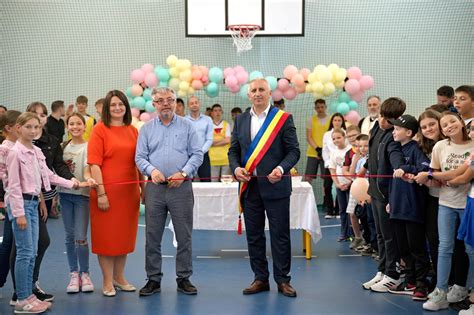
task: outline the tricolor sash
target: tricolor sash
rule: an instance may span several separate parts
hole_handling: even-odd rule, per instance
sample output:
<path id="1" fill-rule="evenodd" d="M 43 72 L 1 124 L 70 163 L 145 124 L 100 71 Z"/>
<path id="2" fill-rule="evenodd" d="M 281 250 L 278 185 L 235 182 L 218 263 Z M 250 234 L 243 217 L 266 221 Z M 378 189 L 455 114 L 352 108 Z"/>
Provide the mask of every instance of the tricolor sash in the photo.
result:
<path id="1" fill-rule="evenodd" d="M 244 167 L 250 175 L 252 174 L 269 149 L 279 132 L 289 116 L 289 113 L 282 111 L 275 107 L 272 107 L 269 112 L 264 122 L 251 144 L 244 157 L 243 163 Z M 243 183 L 239 183 L 239 217 L 238 234 L 241 234 L 241 215 L 243 211 L 243 208 L 241 204 L 241 199 L 248 185 L 248 181 Z"/>

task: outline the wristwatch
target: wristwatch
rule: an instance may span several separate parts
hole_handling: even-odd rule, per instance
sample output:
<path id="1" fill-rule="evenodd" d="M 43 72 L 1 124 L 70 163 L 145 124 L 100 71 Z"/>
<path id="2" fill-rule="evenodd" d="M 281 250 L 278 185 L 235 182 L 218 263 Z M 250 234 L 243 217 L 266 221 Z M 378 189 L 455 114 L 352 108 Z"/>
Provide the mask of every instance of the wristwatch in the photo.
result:
<path id="1" fill-rule="evenodd" d="M 433 180 L 433 169 L 430 168 L 428 172 L 428 178 L 429 180 Z"/>
<path id="2" fill-rule="evenodd" d="M 186 172 L 182 171 L 180 171 L 181 176 L 183 176 L 183 178 L 187 178 L 188 174 Z"/>

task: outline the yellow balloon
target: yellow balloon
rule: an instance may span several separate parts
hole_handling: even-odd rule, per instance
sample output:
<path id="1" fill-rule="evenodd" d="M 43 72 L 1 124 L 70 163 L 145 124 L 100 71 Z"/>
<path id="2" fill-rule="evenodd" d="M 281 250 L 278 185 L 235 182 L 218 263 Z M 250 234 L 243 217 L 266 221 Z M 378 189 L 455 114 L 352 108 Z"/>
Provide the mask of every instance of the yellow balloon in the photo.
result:
<path id="1" fill-rule="evenodd" d="M 318 65 L 314 68 L 313 72 L 314 72 L 318 74 L 323 71 L 328 69 L 327 68 L 325 65 Z"/>
<path id="2" fill-rule="evenodd" d="M 179 84 L 179 90 L 187 91 L 189 87 L 189 82 L 185 81 L 181 81 Z"/>
<path id="3" fill-rule="evenodd" d="M 187 95 L 187 91 L 185 90 L 179 90 L 177 94 L 179 97 L 186 97 Z"/>
<path id="4" fill-rule="evenodd" d="M 179 75 L 179 78 L 180 80 L 190 82 L 192 78 L 191 71 L 190 69 L 186 69 L 182 71 L 181 71 Z"/>
<path id="5" fill-rule="evenodd" d="M 308 83 L 307 85 L 306 83 L 305 92 L 306 93 L 310 93 L 314 92 L 312 90 L 312 84 Z"/>
<path id="6" fill-rule="evenodd" d="M 319 99 L 323 98 L 323 95 L 321 93 L 313 92 L 312 94 L 315 99 Z"/>
<path id="7" fill-rule="evenodd" d="M 319 81 L 315 81 L 317 82 L 312 83 L 311 87 L 313 92 L 319 93 L 323 93 L 322 92 L 324 88 L 324 85 Z"/>
<path id="8" fill-rule="evenodd" d="M 178 77 L 180 72 L 177 68 L 178 67 L 171 67 L 169 70 L 170 75 L 175 78 L 177 78 Z"/>
<path id="9" fill-rule="evenodd" d="M 316 73 L 312 72 L 314 73 L 311 73 L 309 74 L 307 79 L 309 83 L 313 83 L 313 82 L 317 81 L 317 77 Z"/>
<path id="10" fill-rule="evenodd" d="M 339 69 L 339 66 L 336 64 L 329 64 L 331 65 L 327 65 L 329 66 L 327 67 L 333 75 L 335 75 Z"/>
<path id="11" fill-rule="evenodd" d="M 179 79 L 175 78 L 171 78 L 169 82 L 169 86 L 174 90 L 175 90 L 175 91 L 179 89 L 180 82 Z"/>
<path id="12" fill-rule="evenodd" d="M 344 86 L 345 82 L 343 81 L 339 81 L 335 83 L 335 87 L 339 89 L 342 89 Z"/>
<path id="13" fill-rule="evenodd" d="M 186 61 L 183 59 L 179 59 L 176 63 L 176 68 L 180 71 L 182 71 L 186 69 Z"/>
<path id="14" fill-rule="evenodd" d="M 187 91 L 188 95 L 189 93 L 190 95 L 195 93 L 195 91 L 193 87 L 191 86 L 190 85 Z"/>
<path id="15" fill-rule="evenodd" d="M 183 60 L 184 62 L 185 69 L 189 69 L 191 68 L 191 64 L 190 60 L 186 59 Z"/>
<path id="16" fill-rule="evenodd" d="M 322 83 L 327 83 L 331 81 L 332 81 L 333 77 L 331 72 L 327 69 L 325 69 L 320 72 L 319 73 L 319 78 Z"/>
<path id="17" fill-rule="evenodd" d="M 335 76 L 335 80 L 338 81 L 344 81 L 347 75 L 347 73 L 346 69 L 342 68 L 340 68 L 337 72 Z"/>
<path id="18" fill-rule="evenodd" d="M 166 60 L 167 65 L 171 67 L 174 67 L 178 59 L 175 55 L 169 55 Z"/>
<path id="19" fill-rule="evenodd" d="M 335 87 L 333 83 L 329 82 L 324 85 L 323 93 L 325 96 L 329 96 L 333 94 L 335 91 Z"/>

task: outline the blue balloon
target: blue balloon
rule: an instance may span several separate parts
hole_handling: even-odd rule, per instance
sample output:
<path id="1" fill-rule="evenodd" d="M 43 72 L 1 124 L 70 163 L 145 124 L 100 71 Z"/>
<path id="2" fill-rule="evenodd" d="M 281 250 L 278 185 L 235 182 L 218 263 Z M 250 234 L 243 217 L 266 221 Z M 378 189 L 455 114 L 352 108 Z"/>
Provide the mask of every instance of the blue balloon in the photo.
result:
<path id="1" fill-rule="evenodd" d="M 217 83 L 213 82 L 210 82 L 207 86 L 206 91 L 210 94 L 216 94 L 218 91 L 218 87 Z"/>
<path id="2" fill-rule="evenodd" d="M 265 78 L 269 85 L 272 91 L 274 91 L 277 87 L 277 78 L 276 78 L 272 76 L 269 76 L 265 77 Z"/>
<path id="3" fill-rule="evenodd" d="M 354 101 L 350 101 L 348 104 L 351 110 L 356 110 L 358 107 L 358 103 Z"/>
<path id="4" fill-rule="evenodd" d="M 138 109 L 143 110 L 145 109 L 145 106 L 146 102 L 144 98 L 140 96 L 133 98 L 132 103 L 132 107 L 134 107 Z"/>
<path id="5" fill-rule="evenodd" d="M 160 81 L 159 83 L 159 87 L 168 87 L 168 82 L 166 82 Z"/>
<path id="6" fill-rule="evenodd" d="M 160 82 L 167 82 L 170 78 L 169 70 L 164 68 L 162 68 L 158 70 L 157 75 L 159 79 Z"/>
<path id="7" fill-rule="evenodd" d="M 145 213 L 145 206 L 144 204 L 140 204 L 139 211 L 141 216 L 143 216 Z"/>
<path id="8" fill-rule="evenodd" d="M 349 95 L 345 92 L 341 92 L 338 98 L 338 101 L 341 103 L 347 103 L 351 101 L 351 99 Z"/>
<path id="9" fill-rule="evenodd" d="M 154 69 L 154 71 L 157 77 L 159 77 L 159 70 L 164 68 L 160 65 L 158 67 L 157 65 Z"/>
<path id="10" fill-rule="evenodd" d="M 337 112 L 338 112 L 343 115 L 346 115 L 350 110 L 350 108 L 348 104 L 344 102 L 340 103 L 339 103 L 337 107 Z"/>
<path id="11" fill-rule="evenodd" d="M 246 101 L 248 98 L 248 92 L 249 84 L 245 84 L 241 86 L 239 94 L 241 98 L 245 99 Z"/>
<path id="12" fill-rule="evenodd" d="M 132 87 L 128 87 L 125 92 L 126 95 L 130 98 L 132 98 L 133 97 L 132 92 Z"/>
<path id="13" fill-rule="evenodd" d="M 152 101 L 150 100 L 146 102 L 145 107 L 145 111 L 151 113 L 155 112 L 155 108 Z"/>
<path id="14" fill-rule="evenodd" d="M 260 78 L 264 78 L 263 74 L 259 71 L 254 71 L 250 73 L 249 77 L 249 81 L 250 81 Z"/>
<path id="15" fill-rule="evenodd" d="M 330 103 L 329 110 L 331 113 L 335 113 L 337 112 L 337 108 L 339 103 L 336 101 L 334 101 Z"/>
<path id="16" fill-rule="evenodd" d="M 221 69 L 217 67 L 214 67 L 209 70 L 208 78 L 209 77 L 210 82 L 218 83 L 222 81 L 223 77 L 223 72 Z"/>
<path id="17" fill-rule="evenodd" d="M 151 94 L 152 90 L 148 88 L 146 89 L 145 89 L 142 96 L 146 101 L 150 101 L 152 99 Z"/>

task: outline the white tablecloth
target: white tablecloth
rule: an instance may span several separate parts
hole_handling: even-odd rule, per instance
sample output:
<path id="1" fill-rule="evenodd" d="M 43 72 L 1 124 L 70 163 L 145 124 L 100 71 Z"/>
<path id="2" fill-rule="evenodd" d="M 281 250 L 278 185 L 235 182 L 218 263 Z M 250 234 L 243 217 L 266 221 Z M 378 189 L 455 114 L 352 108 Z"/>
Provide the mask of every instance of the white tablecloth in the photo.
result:
<path id="1" fill-rule="evenodd" d="M 193 185 L 194 198 L 195 202 L 194 207 L 194 229 L 215 230 L 225 230 L 236 231 L 238 219 L 238 184 L 235 182 L 227 184 L 221 183 L 202 183 L 194 182 Z M 314 243 L 318 242 L 322 237 L 320 224 L 314 194 L 311 186 L 308 182 L 294 181 L 292 182 L 293 189 L 290 201 L 290 228 L 295 229 L 303 229 L 310 233 Z"/>

